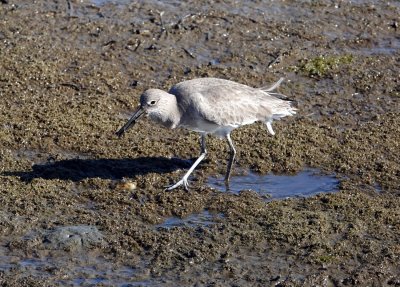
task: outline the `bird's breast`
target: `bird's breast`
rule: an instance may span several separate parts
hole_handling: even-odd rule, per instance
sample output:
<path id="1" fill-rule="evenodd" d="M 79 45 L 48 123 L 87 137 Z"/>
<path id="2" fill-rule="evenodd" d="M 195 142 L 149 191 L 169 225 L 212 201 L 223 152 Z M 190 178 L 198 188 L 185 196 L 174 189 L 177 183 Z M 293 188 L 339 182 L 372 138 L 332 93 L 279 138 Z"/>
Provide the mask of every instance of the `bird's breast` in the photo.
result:
<path id="1" fill-rule="evenodd" d="M 230 133 L 234 128 L 237 128 L 234 126 L 224 126 L 199 118 L 197 119 L 193 119 L 189 121 L 185 121 L 180 123 L 179 127 L 180 127 L 193 131 L 201 133 L 212 134 L 221 137 L 223 137 Z"/>

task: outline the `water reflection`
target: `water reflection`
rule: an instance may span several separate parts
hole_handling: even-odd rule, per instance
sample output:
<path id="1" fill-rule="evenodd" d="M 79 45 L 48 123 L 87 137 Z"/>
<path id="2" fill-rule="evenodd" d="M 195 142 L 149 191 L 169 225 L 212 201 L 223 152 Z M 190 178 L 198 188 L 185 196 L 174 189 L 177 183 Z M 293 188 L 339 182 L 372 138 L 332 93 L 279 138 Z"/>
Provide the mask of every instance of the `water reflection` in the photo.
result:
<path id="1" fill-rule="evenodd" d="M 339 180 L 337 179 L 335 175 L 325 175 L 315 169 L 307 169 L 295 175 L 276 175 L 271 173 L 266 175 L 262 175 L 250 172 L 242 176 L 233 176 L 230 181 L 228 188 L 225 184 L 223 178 L 211 177 L 207 180 L 209 186 L 218 190 L 231 192 L 237 194 L 243 190 L 252 190 L 258 193 L 262 196 L 270 200 L 301 196 L 302 197 L 311 196 L 318 193 L 333 192 L 338 191 Z"/>

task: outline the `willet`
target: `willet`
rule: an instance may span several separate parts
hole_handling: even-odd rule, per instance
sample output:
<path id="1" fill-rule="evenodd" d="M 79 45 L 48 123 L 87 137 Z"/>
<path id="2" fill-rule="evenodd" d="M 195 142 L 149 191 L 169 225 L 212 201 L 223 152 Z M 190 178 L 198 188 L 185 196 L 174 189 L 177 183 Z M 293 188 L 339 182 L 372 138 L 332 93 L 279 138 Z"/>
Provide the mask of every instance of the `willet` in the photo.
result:
<path id="1" fill-rule="evenodd" d="M 140 97 L 140 105 L 125 125 L 115 133 L 121 137 L 126 130 L 134 124 L 144 114 L 148 115 L 150 119 L 170 129 L 181 127 L 201 133 L 201 154 L 182 178 L 176 184 L 169 186 L 166 190 L 171 190 L 183 185 L 186 190 L 188 189 L 188 177 L 207 154 L 205 136 L 209 133 L 226 139 L 230 149 L 230 155 L 225 178 L 225 182 L 228 184 L 236 152 L 230 136 L 233 129 L 259 121 L 265 123 L 269 132 L 273 135 L 275 134 L 271 125 L 272 121 L 286 116 L 290 116 L 296 113 L 296 108 L 292 107 L 291 102 L 277 97 L 282 95 L 272 92 L 282 83 L 283 77 L 270 87 L 254 88 L 228 80 L 213 78 L 200 78 L 182 82 L 175 85 L 167 92 L 157 89 L 146 90 Z"/>

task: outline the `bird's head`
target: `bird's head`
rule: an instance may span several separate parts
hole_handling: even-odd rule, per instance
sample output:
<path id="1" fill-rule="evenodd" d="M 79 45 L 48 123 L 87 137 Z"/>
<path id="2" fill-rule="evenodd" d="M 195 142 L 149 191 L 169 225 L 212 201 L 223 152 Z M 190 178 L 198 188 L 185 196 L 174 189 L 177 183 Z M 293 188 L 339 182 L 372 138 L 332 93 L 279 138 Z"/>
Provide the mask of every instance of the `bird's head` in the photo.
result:
<path id="1" fill-rule="evenodd" d="M 167 120 L 165 119 L 168 113 L 168 109 L 172 102 L 176 101 L 174 96 L 164 91 L 157 89 L 149 89 L 142 94 L 140 98 L 140 105 L 125 125 L 115 133 L 120 137 L 124 134 L 124 132 L 134 125 L 139 118 L 144 114 L 149 116 L 151 119 L 164 124 Z M 173 97 L 174 100 L 170 99 Z"/>
<path id="2" fill-rule="evenodd" d="M 150 115 L 156 113 L 158 113 L 160 109 L 160 105 L 162 105 L 163 101 L 162 96 L 165 92 L 161 90 L 155 89 L 151 89 L 147 90 L 141 95 L 140 100 L 140 109 L 142 109 L 146 114 Z"/>

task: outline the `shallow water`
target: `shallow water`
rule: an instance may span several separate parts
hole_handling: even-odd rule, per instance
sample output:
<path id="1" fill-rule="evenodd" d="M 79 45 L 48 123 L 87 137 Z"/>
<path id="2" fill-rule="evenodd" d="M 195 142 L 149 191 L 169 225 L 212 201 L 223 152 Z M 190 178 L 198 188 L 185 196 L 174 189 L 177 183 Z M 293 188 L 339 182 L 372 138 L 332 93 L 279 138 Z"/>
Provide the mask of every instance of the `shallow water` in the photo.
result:
<path id="1" fill-rule="evenodd" d="M 184 218 L 174 217 L 167 218 L 164 222 L 155 226 L 157 228 L 164 228 L 168 229 L 176 227 L 184 227 L 209 226 L 213 224 L 217 223 L 218 219 L 219 219 L 223 218 L 223 214 L 217 213 L 219 214 L 213 214 L 206 210 L 203 211 L 199 213 L 192 214 Z"/>
<path id="2" fill-rule="evenodd" d="M 325 175 L 315 169 L 307 169 L 295 175 L 276 175 L 271 173 L 266 175 L 262 175 L 251 172 L 249 172 L 245 175 L 232 177 L 230 182 L 229 189 L 226 188 L 223 178 L 210 177 L 208 180 L 208 185 L 213 188 L 223 191 L 227 191 L 237 194 L 241 191 L 246 190 L 250 190 L 255 191 L 265 198 L 269 200 L 281 199 L 293 197 L 302 197 L 311 196 L 320 193 L 335 192 L 339 190 L 339 180 L 333 175 Z"/>
<path id="3" fill-rule="evenodd" d="M 319 193 L 336 192 L 339 190 L 339 180 L 333 175 L 326 175 L 315 169 L 307 169 L 295 175 L 280 175 L 272 174 L 262 175 L 251 172 L 248 172 L 244 175 L 232 177 L 230 183 L 229 190 L 225 185 L 223 178 L 217 177 L 209 177 L 207 184 L 213 188 L 225 192 L 230 192 L 238 195 L 242 191 L 251 190 L 256 192 L 268 201 L 294 197 L 305 197 L 314 195 Z M 207 227 L 216 223 L 225 216 L 220 213 L 216 214 L 205 210 L 201 212 L 192 214 L 184 218 L 176 217 L 169 217 L 162 223 L 155 226 L 157 228 L 163 228 L 168 229 L 178 227 L 195 227 L 200 226 Z"/>
<path id="4" fill-rule="evenodd" d="M 84 252 L 81 254 L 75 254 L 72 258 L 70 254 L 61 252 L 58 254 L 53 254 L 49 256 L 37 257 L 20 258 L 14 255 L 1 255 L 9 253 L 0 246 L 0 270 L 3 271 L 19 270 L 25 276 L 31 276 L 44 279 L 52 277 L 55 274 L 63 274 L 62 278 L 57 283 L 63 286 L 98 286 L 95 284 L 104 284 L 107 286 L 132 286 L 130 284 L 138 284 L 133 286 L 149 286 L 146 282 L 135 279 L 138 272 L 135 267 L 129 266 L 116 266 L 111 262 L 100 256 L 93 254 L 89 255 Z"/>

